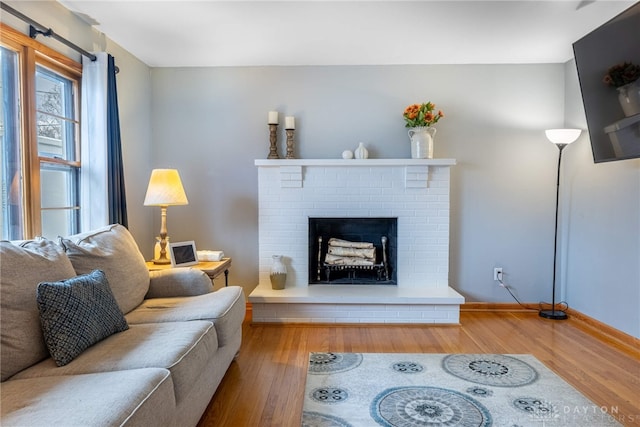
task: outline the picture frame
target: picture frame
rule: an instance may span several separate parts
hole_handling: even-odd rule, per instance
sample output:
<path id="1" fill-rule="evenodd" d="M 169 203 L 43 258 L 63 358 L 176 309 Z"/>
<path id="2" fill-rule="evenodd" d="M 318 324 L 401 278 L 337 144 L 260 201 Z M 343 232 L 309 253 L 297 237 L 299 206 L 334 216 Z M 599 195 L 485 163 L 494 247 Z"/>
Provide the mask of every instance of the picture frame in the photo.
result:
<path id="1" fill-rule="evenodd" d="M 198 264 L 197 252 L 195 242 L 193 241 L 185 241 L 181 242 L 169 243 L 169 249 L 170 259 L 172 267 L 184 267 Z"/>

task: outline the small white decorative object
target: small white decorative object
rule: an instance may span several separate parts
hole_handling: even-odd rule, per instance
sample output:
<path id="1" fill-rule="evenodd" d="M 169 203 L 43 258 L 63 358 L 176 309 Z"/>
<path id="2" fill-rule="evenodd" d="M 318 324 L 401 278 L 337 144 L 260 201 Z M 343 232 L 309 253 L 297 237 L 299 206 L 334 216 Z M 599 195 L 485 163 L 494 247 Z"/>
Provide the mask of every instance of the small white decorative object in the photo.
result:
<path id="1" fill-rule="evenodd" d="M 342 152 L 342 158 L 345 159 L 352 159 L 354 155 L 352 151 L 350 150 L 346 150 Z"/>
<path id="2" fill-rule="evenodd" d="M 363 142 L 360 142 L 358 146 L 354 151 L 354 155 L 356 159 L 367 159 L 368 157 L 368 151 L 365 146 Z"/>

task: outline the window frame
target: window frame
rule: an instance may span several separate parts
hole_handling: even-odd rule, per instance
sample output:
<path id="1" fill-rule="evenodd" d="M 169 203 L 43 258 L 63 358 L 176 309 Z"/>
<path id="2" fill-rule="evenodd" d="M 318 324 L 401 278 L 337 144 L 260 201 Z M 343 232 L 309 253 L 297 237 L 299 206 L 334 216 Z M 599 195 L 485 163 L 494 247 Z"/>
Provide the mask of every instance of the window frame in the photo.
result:
<path id="1" fill-rule="evenodd" d="M 42 215 L 40 170 L 42 162 L 60 164 L 81 169 L 81 151 L 80 131 L 81 121 L 80 108 L 82 69 L 82 64 L 33 39 L 0 21 L 0 44 L 5 47 L 18 53 L 18 59 L 20 87 L 19 91 L 22 104 L 20 108 L 21 120 L 22 178 L 22 197 L 23 235 L 24 239 L 32 238 L 42 233 Z M 72 80 L 76 86 L 75 111 L 75 118 L 77 122 L 75 144 L 76 155 L 74 161 L 69 161 L 47 157 L 40 157 L 38 150 L 37 120 L 36 107 L 36 66 L 41 66 Z M 76 191 L 80 191 L 81 182 L 79 181 Z"/>

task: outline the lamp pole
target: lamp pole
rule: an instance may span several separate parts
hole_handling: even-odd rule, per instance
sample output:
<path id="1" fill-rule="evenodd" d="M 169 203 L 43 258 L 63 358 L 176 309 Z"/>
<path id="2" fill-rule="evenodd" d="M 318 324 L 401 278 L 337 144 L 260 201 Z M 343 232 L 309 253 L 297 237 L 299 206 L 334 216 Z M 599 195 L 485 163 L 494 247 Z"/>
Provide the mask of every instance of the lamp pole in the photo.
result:
<path id="1" fill-rule="evenodd" d="M 160 254 L 158 259 L 153 260 L 154 264 L 170 264 L 171 262 L 167 255 L 167 249 L 166 251 L 167 243 L 167 236 L 168 232 L 167 227 L 167 211 L 168 205 L 161 205 L 161 214 L 160 245 Z"/>
<path id="2" fill-rule="evenodd" d="M 556 144 L 559 149 L 558 165 L 557 170 L 556 200 L 555 215 L 555 228 L 554 245 L 553 268 L 552 304 L 550 310 L 543 310 L 539 311 L 539 316 L 542 317 L 555 320 L 563 320 L 568 318 L 567 314 L 563 311 L 557 310 L 555 308 L 556 282 L 557 256 L 558 232 L 559 201 L 560 176 L 561 162 L 563 149 L 568 145 L 560 143 L 561 144 Z"/>

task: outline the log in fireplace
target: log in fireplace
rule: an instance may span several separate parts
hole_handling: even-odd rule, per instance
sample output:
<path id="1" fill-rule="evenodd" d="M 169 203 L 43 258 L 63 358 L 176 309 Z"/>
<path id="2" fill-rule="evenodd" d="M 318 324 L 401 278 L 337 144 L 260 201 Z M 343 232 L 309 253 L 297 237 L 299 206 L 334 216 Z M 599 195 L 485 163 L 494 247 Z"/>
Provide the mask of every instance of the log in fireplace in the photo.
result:
<path id="1" fill-rule="evenodd" d="M 397 285 L 396 263 L 397 253 L 397 218 L 309 218 L 309 284 L 374 284 Z"/>

